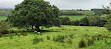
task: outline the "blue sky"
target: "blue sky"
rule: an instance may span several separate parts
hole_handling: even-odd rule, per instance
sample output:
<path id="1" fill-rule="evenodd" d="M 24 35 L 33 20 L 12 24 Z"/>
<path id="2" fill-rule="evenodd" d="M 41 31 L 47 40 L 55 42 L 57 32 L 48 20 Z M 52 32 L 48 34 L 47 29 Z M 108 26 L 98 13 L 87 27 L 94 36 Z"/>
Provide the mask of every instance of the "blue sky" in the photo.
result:
<path id="1" fill-rule="evenodd" d="M 44 0 L 49 2 L 53 5 L 55 5 L 60 9 L 87 9 L 98 8 L 102 8 L 103 5 L 106 6 L 110 5 L 108 4 L 111 3 L 111 0 Z M 0 0 L 0 8 L 14 8 L 15 5 L 20 3 L 24 0 Z"/>

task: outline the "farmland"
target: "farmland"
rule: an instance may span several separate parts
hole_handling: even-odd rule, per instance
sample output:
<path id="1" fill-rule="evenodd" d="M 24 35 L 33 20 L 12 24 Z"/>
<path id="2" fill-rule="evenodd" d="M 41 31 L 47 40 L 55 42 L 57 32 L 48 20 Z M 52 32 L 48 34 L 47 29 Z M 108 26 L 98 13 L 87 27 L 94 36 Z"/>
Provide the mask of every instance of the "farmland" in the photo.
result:
<path id="1" fill-rule="evenodd" d="M 65 0 L 61 2 L 62 1 L 60 1 L 56 3 L 55 1 L 37 0 L 24 0 L 19 2 L 17 1 L 3 1 L 4 3 L 8 3 L 7 6 L 6 5 L 6 4 L 1 6 L 0 12 L 0 49 L 111 49 L 111 11 L 110 9 L 111 7 L 106 5 L 107 6 L 103 6 L 103 8 L 98 8 L 100 7 L 99 3 L 94 3 L 94 1 L 91 1 L 91 3 L 88 1 L 83 2 L 81 1 L 65 1 Z M 93 6 L 89 6 L 93 4 L 96 4 Z M 10 5 L 9 7 L 9 3 L 11 3 Z M 5 6 L 8 7 L 6 9 Z M 17 5 L 14 5 L 15 3 Z M 13 7 L 13 8 L 11 7 L 12 5 Z M 109 3 L 110 4 L 111 6 L 111 3 Z M 12 4 L 13 2 L 14 4 Z M 65 4 L 62 4 L 63 3 Z M 77 6 L 79 7 L 76 7 Z M 79 9 L 76 9 L 77 8 Z"/>
<path id="2" fill-rule="evenodd" d="M 17 35 L 13 33 L 14 34 L 8 34 L 4 35 L 1 37 L 0 38 L 0 48 L 3 49 L 45 49 L 43 48 L 48 49 L 80 49 L 79 47 L 79 43 L 81 39 L 84 39 L 85 41 L 85 43 L 87 43 L 87 39 L 88 39 L 93 36 L 96 35 L 107 35 L 109 38 L 110 33 L 108 32 L 106 28 L 102 27 L 97 27 L 81 26 L 69 26 L 63 25 L 60 27 L 56 27 L 44 28 L 43 26 L 42 30 L 48 30 L 44 32 L 40 32 L 42 33 L 39 35 L 37 33 L 31 32 L 27 32 L 26 35 L 24 35 L 20 33 L 17 34 Z M 93 45 L 84 47 L 83 49 L 107 49 L 105 48 L 109 49 L 111 48 L 111 46 L 110 48 L 111 42 L 110 44 L 111 39 L 104 38 L 101 40 L 95 40 Z M 63 38 L 63 42 L 57 41 L 53 39 L 59 38 L 58 36 L 67 36 L 64 40 Z M 104 41 L 107 40 L 107 43 Z M 14 29 L 18 30 L 17 28 Z M 41 40 L 38 42 L 36 41 Z M 72 41 L 70 42 L 67 41 Z M 62 39 L 58 39 L 60 40 Z M 98 33 L 95 33 L 96 32 Z M 41 39 L 38 39 L 39 38 Z"/>
<path id="3" fill-rule="evenodd" d="M 0 16 L 0 20 L 6 20 L 7 18 L 8 17 Z"/>
<path id="4" fill-rule="evenodd" d="M 88 17 L 86 16 L 59 16 L 62 17 L 68 17 L 71 21 L 75 20 L 79 20 L 85 17 Z"/>

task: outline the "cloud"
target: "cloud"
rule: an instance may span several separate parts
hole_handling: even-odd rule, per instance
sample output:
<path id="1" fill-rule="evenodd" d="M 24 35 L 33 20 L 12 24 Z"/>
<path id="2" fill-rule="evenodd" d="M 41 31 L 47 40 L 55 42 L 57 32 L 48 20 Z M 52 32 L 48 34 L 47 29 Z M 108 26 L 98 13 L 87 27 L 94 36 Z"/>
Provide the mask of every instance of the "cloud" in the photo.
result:
<path id="1" fill-rule="evenodd" d="M 51 4 L 55 5 L 61 9 L 85 9 L 98 8 L 102 8 L 103 5 L 109 5 L 110 1 L 111 0 L 45 0 L 51 2 Z"/>
<path id="2" fill-rule="evenodd" d="M 85 9 L 98 8 L 102 8 L 103 5 L 106 5 L 104 6 L 108 5 L 109 5 L 109 4 L 111 1 L 111 0 L 44 0 L 49 2 L 53 5 L 55 5 L 61 9 Z M 24 0 L 0 0 L 0 8 L 14 8 L 15 5 L 20 3 Z"/>
<path id="3" fill-rule="evenodd" d="M 0 0 L 0 8 L 14 8 L 14 6 L 22 2 L 24 0 Z"/>

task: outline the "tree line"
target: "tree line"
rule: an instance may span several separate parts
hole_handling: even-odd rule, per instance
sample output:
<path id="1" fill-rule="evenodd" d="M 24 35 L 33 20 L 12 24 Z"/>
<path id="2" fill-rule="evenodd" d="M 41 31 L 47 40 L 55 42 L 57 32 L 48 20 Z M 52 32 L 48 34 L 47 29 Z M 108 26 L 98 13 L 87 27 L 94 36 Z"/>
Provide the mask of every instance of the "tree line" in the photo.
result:
<path id="1" fill-rule="evenodd" d="M 6 16 L 6 17 L 11 14 L 12 10 L 13 9 L 0 9 L 0 16 Z"/>
<path id="2" fill-rule="evenodd" d="M 74 15 L 72 16 L 77 15 L 75 16 L 80 15 L 93 16 L 97 15 L 95 16 L 100 16 L 106 13 L 104 9 L 96 9 L 86 10 L 78 9 L 76 10 L 61 10 L 60 15 L 69 15 L 67 16 Z"/>
<path id="3" fill-rule="evenodd" d="M 92 17 L 87 17 L 83 18 L 80 20 L 76 20 L 70 21 L 68 17 L 61 18 L 61 25 L 69 25 L 82 26 L 94 26 L 103 27 L 106 23 L 107 21 L 105 17 L 95 16 L 90 16 Z"/>

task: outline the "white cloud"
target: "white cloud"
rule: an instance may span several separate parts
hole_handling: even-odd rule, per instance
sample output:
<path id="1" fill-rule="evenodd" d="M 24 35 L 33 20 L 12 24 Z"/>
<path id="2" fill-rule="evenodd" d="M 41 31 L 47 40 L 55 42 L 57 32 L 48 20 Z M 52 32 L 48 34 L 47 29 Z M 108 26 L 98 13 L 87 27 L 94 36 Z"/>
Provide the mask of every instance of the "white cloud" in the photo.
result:
<path id="1" fill-rule="evenodd" d="M 14 8 L 15 5 L 20 3 L 24 0 L 0 0 L 0 8 Z"/>
<path id="2" fill-rule="evenodd" d="M 102 8 L 102 5 L 109 5 L 109 4 L 111 1 L 111 0 L 46 0 L 44 1 L 48 1 L 52 4 L 55 5 L 61 9 L 85 9 L 98 8 Z M 24 0 L 0 0 L 0 8 L 14 8 L 15 5 L 20 3 Z"/>

